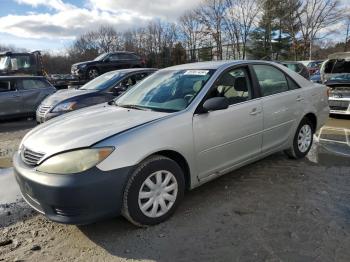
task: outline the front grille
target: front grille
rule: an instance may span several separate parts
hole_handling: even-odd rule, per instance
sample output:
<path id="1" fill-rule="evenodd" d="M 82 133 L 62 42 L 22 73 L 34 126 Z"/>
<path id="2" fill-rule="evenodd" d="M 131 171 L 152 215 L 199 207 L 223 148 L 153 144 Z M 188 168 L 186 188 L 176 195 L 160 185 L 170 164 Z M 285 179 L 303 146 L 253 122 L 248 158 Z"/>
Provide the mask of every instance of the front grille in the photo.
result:
<path id="1" fill-rule="evenodd" d="M 58 215 L 62 216 L 71 217 L 84 215 L 86 213 L 86 209 L 85 212 L 82 208 L 72 207 L 53 207 L 54 212 Z"/>
<path id="2" fill-rule="evenodd" d="M 40 105 L 38 109 L 37 110 L 37 114 L 42 117 L 51 109 L 51 106 L 44 105 Z"/>
<path id="3" fill-rule="evenodd" d="M 31 150 L 27 148 L 23 148 L 21 155 L 23 162 L 30 166 L 36 166 L 40 160 L 41 160 L 44 155 L 43 153 L 36 152 Z"/>
<path id="4" fill-rule="evenodd" d="M 349 105 L 349 101 L 341 101 L 331 100 L 330 99 L 329 104 L 330 109 L 335 110 L 344 110 L 346 111 L 348 109 Z"/>

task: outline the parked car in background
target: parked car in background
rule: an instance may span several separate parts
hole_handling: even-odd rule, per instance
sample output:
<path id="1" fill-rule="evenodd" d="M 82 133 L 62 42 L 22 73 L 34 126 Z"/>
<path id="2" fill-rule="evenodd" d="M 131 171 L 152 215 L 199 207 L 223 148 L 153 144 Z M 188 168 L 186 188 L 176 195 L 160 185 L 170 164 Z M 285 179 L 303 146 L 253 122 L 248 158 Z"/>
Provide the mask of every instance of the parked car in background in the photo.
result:
<path id="1" fill-rule="evenodd" d="M 318 69 L 311 77 L 310 75 L 310 81 L 314 82 L 315 83 L 322 83 L 320 72 Z"/>
<path id="2" fill-rule="evenodd" d="M 293 61 L 281 61 L 278 63 L 280 63 L 288 68 L 304 77 L 304 78 L 309 79 L 310 77 L 309 71 L 308 71 L 307 67 L 303 64 L 299 62 Z"/>
<path id="3" fill-rule="evenodd" d="M 34 116 L 37 108 L 43 99 L 57 91 L 44 77 L 22 76 L 0 76 L 0 119 L 6 118 L 17 117 Z"/>
<path id="4" fill-rule="evenodd" d="M 186 189 L 191 189 L 240 167 L 284 149 L 291 158 L 303 158 L 312 147 L 313 135 L 325 122 L 329 114 L 327 86 L 312 83 L 296 73 L 277 63 L 258 61 L 218 61 L 179 65 L 158 71 L 110 103 L 105 103 L 73 112 L 38 126 L 25 136 L 13 158 L 15 175 L 24 199 L 35 209 L 44 214 L 50 219 L 61 223 L 82 224 L 90 223 L 102 218 L 123 214 L 128 220 L 137 225 L 153 225 L 168 219 L 179 205 Z"/>
<path id="5" fill-rule="evenodd" d="M 36 119 L 39 124 L 60 115 L 79 109 L 89 106 L 109 101 L 123 93 L 130 87 L 134 85 L 149 75 L 156 71 L 156 69 L 126 69 L 122 70 L 117 70 L 106 73 L 92 80 L 78 89 L 61 90 L 46 98 L 39 106 L 36 113 Z"/>
<path id="6" fill-rule="evenodd" d="M 330 88 L 330 95 L 329 99 L 330 113 L 335 114 L 350 115 L 350 52 L 342 52 L 340 53 L 336 53 L 329 55 L 328 59 L 323 63 L 320 71 L 321 77 L 322 82 Z"/>
<path id="7" fill-rule="evenodd" d="M 310 75 L 311 76 L 317 72 L 320 68 L 323 62 L 323 60 L 314 60 L 316 61 L 311 61 L 306 65 Z"/>
<path id="8" fill-rule="evenodd" d="M 145 66 L 145 60 L 136 54 L 131 52 L 114 52 L 112 53 L 106 53 L 102 54 L 93 60 L 92 61 L 88 61 L 77 63 L 72 65 L 71 70 L 72 75 L 80 79 L 93 79 L 102 74 L 111 71 L 120 69 L 133 68 L 141 68 Z"/>

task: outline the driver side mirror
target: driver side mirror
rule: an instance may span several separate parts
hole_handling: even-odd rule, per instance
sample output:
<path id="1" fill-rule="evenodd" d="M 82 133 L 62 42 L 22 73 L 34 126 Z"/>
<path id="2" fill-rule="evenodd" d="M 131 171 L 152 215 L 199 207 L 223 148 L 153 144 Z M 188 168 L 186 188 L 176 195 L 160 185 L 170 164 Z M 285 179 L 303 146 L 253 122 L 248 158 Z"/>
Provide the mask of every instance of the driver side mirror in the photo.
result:
<path id="1" fill-rule="evenodd" d="M 203 107 L 204 111 L 206 112 L 219 110 L 223 110 L 228 108 L 229 106 L 229 100 L 225 97 L 212 97 L 214 98 L 210 98 L 204 102 Z"/>

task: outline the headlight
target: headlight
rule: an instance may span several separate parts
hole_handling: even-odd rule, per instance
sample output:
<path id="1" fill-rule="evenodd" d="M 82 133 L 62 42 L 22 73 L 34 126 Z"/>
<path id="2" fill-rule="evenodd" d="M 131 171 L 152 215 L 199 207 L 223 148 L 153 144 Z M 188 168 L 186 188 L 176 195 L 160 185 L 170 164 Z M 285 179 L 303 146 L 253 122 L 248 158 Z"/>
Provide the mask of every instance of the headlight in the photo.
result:
<path id="1" fill-rule="evenodd" d="M 49 158 L 39 165 L 36 170 L 42 172 L 48 173 L 63 174 L 70 174 L 82 172 L 91 168 L 99 163 L 105 159 L 111 154 L 114 149 L 113 147 L 106 147 L 104 148 L 94 148 L 77 150 L 64 153 L 53 156 Z"/>
<path id="2" fill-rule="evenodd" d="M 74 102 L 65 102 L 61 103 L 54 107 L 55 108 L 51 111 L 54 112 L 63 112 L 72 111 L 76 109 L 77 107 L 77 102 L 73 101 Z"/>

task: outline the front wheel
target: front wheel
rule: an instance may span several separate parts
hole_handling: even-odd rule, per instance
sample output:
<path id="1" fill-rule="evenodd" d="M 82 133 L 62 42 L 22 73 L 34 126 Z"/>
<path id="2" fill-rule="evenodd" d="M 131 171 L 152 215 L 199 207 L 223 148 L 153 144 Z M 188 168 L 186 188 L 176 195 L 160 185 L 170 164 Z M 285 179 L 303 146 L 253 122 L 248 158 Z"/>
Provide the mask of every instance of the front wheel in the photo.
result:
<path id="1" fill-rule="evenodd" d="M 285 151 L 285 152 L 289 157 L 297 159 L 305 157 L 307 155 L 311 148 L 313 140 L 314 129 L 312 124 L 310 120 L 306 118 L 304 118 L 299 125 L 296 131 L 293 141 L 293 145 L 290 149 Z"/>
<path id="2" fill-rule="evenodd" d="M 157 224 L 162 222 L 169 218 L 174 212 L 184 195 L 185 184 L 183 171 L 176 162 L 166 157 L 160 156 L 152 156 L 140 164 L 133 173 L 128 182 L 124 194 L 122 214 L 132 223 L 139 226 L 145 226 Z"/>

